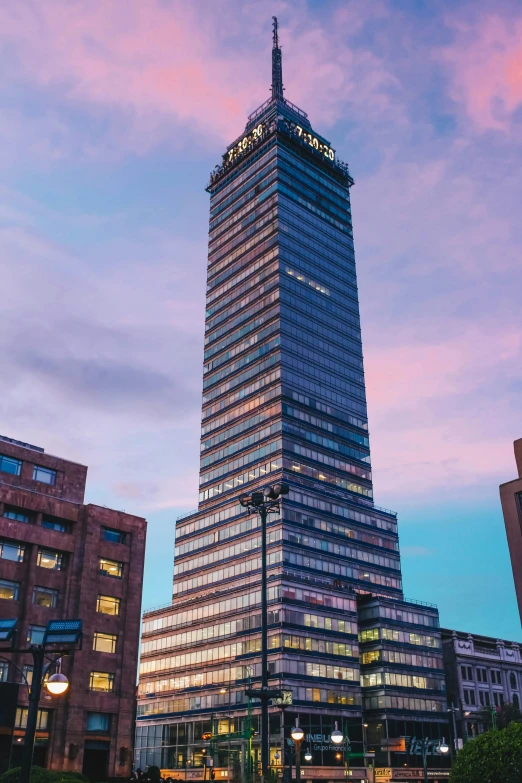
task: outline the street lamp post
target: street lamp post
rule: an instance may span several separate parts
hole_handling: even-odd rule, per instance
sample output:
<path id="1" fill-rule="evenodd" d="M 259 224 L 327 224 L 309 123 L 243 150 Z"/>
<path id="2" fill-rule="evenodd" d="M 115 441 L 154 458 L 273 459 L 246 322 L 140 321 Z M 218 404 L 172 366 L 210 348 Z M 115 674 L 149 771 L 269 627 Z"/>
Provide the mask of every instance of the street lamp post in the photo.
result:
<path id="1" fill-rule="evenodd" d="M 300 719 L 296 718 L 295 725 L 291 731 L 291 738 L 293 739 L 295 746 L 295 759 L 296 779 L 297 783 L 300 783 L 301 777 L 301 744 L 304 737 L 304 733 L 303 729 L 299 725 L 299 720 Z"/>
<path id="2" fill-rule="evenodd" d="M 261 523 L 261 689 L 255 692 L 255 696 L 261 700 L 261 765 L 262 775 L 266 779 L 269 773 L 269 728 L 268 701 L 275 696 L 268 689 L 268 633 L 267 560 L 267 549 L 266 534 L 268 514 L 279 512 L 280 506 L 279 500 L 281 496 L 288 494 L 290 486 L 286 483 L 280 482 L 248 494 L 244 494 L 239 497 L 240 504 L 249 510 L 254 509 L 258 512 Z"/>
<path id="3" fill-rule="evenodd" d="M 422 742 L 423 775 L 424 783 L 428 783 L 427 766 L 427 755 L 430 744 L 429 738 L 425 737 Z M 444 754 L 448 752 L 449 748 L 445 741 L 444 736 L 438 746 L 439 751 Z"/>
<path id="4" fill-rule="evenodd" d="M 35 740 L 38 718 L 38 709 L 43 683 L 46 676 L 53 667 L 59 664 L 63 655 L 71 654 L 75 649 L 81 649 L 82 631 L 82 620 L 66 620 L 64 621 L 50 621 L 45 630 L 42 643 L 38 645 L 31 645 L 27 648 L 15 648 L 11 646 L 4 651 L 13 654 L 27 653 L 32 655 L 33 661 L 32 677 L 28 695 L 28 710 L 22 754 L 20 776 L 20 783 L 29 783 L 33 758 Z M 49 677 L 46 688 L 53 695 L 59 695 L 65 692 L 69 686 L 68 680 L 60 671 Z M 0 641 L 12 643 L 15 635 L 17 620 L 2 620 L 0 624 Z M 9 623 L 9 634 L 4 631 Z M 16 665 L 9 659 L 3 658 L 13 665 Z M 56 658 L 50 658 L 49 653 L 54 654 Z"/>

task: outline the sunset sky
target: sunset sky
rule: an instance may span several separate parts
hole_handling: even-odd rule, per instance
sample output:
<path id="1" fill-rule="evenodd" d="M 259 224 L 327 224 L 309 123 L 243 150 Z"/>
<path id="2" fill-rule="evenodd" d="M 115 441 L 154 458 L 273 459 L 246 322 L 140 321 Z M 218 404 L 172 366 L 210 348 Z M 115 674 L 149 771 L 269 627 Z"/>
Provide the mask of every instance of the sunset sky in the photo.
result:
<path id="1" fill-rule="evenodd" d="M 149 522 L 144 608 L 170 600 L 175 517 L 197 506 L 197 493 L 208 212 L 207 177 L 229 144 L 242 132 L 248 114 L 270 96 L 271 14 L 279 16 L 286 97 L 306 111 L 315 130 L 328 138 L 355 178 L 352 197 L 376 504 L 398 511 L 406 596 L 439 604 L 442 626 L 509 639 L 522 639 L 497 485 L 516 477 L 512 442 L 522 434 L 522 7 L 520 0 L 275 0 L 269 3 L 238 0 L 6 0 L 0 4 L 0 278 L 2 303 L 0 433 L 42 446 L 49 452 L 89 465 L 87 500 L 146 516 Z"/>

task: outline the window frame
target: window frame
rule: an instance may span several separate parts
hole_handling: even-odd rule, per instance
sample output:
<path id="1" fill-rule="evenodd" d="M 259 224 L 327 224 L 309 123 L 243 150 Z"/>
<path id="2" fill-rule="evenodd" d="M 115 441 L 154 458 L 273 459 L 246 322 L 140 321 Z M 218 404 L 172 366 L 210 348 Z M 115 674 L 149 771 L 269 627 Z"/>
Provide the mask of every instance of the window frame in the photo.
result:
<path id="1" fill-rule="evenodd" d="M 32 512 L 28 511 L 25 514 L 26 509 L 18 509 L 17 507 L 10 504 L 4 504 L 3 514 L 3 518 L 21 522 L 25 524 L 30 524 L 34 519 Z M 19 517 L 25 517 L 21 519 Z"/>
<path id="2" fill-rule="evenodd" d="M 37 481 L 48 486 L 56 486 L 57 476 L 57 471 L 51 468 L 46 467 L 41 465 L 33 464 L 33 473 L 32 477 L 33 481 Z M 48 481 L 39 477 L 40 471 L 43 475 L 47 475 L 53 479 L 52 481 Z"/>
<path id="3" fill-rule="evenodd" d="M 122 580 L 123 578 L 124 563 L 120 561 L 113 560 L 99 555 L 99 574 L 113 579 L 117 579 Z M 102 563 L 112 564 L 118 566 L 119 571 L 117 575 L 110 573 L 102 568 Z"/>
<path id="4" fill-rule="evenodd" d="M 59 591 L 53 588 L 49 588 L 41 585 L 33 585 L 32 599 L 30 603 L 47 608 L 55 608 L 58 606 L 59 596 Z M 41 591 L 45 594 L 53 596 L 53 602 L 49 605 L 40 603 L 35 600 L 36 591 Z"/>
<path id="5" fill-rule="evenodd" d="M 38 547 L 37 552 L 37 566 L 43 568 L 47 570 L 60 571 L 64 571 L 64 561 L 65 559 L 62 553 L 56 550 L 49 549 L 41 547 Z M 50 567 L 42 564 L 43 557 L 44 555 L 53 556 L 55 559 L 55 565 Z"/>
<path id="6" fill-rule="evenodd" d="M 112 714 L 110 713 L 96 712 L 87 711 L 86 714 L 86 727 L 85 732 L 91 734 L 110 734 L 111 730 Z M 89 728 L 89 722 L 91 716 L 101 716 L 107 719 L 107 728 Z"/>
<path id="7" fill-rule="evenodd" d="M 19 477 L 22 469 L 23 461 L 15 457 L 11 457 L 8 455 L 0 454 L 0 472 Z M 5 470 L 3 467 L 4 460 L 8 463 L 16 463 L 17 471 L 15 472 L 9 470 Z"/>
<path id="8" fill-rule="evenodd" d="M 14 542 L 12 543 L 8 540 L 0 539 L 0 559 L 4 559 L 10 562 L 23 563 L 25 556 L 25 544 L 18 542 Z M 4 548 L 7 547 L 14 550 L 17 549 L 18 553 L 16 558 L 4 557 Z"/>
<path id="9" fill-rule="evenodd" d="M 126 533 L 123 531 L 105 526 L 101 526 L 100 531 L 100 538 L 111 543 L 122 544 L 124 545 L 126 542 Z M 107 537 L 107 533 L 114 534 L 118 537 L 116 541 L 114 538 Z"/>
<path id="10" fill-rule="evenodd" d="M 98 594 L 96 604 L 96 612 L 102 614 L 115 617 L 120 616 L 122 599 L 118 597 L 105 595 L 106 594 Z M 117 611 L 113 613 L 100 610 L 101 600 L 107 600 L 115 602 L 115 605 L 117 605 Z"/>
<path id="11" fill-rule="evenodd" d="M 9 597 L 8 598 L 0 595 L 0 600 L 15 600 L 15 601 L 19 600 L 20 590 L 20 582 L 14 581 L 15 580 L 0 579 L 0 588 L 5 587 L 13 587 L 13 596 Z"/>
<path id="12" fill-rule="evenodd" d="M 93 643 L 92 650 L 106 654 L 116 654 L 118 638 L 118 634 L 112 634 L 100 631 L 95 631 L 93 634 Z M 98 648 L 96 645 L 98 641 L 103 641 L 102 637 L 105 637 L 105 641 L 110 640 L 112 649 L 108 650 Z"/>
<path id="13" fill-rule="evenodd" d="M 89 691 L 94 692 L 113 693 L 114 691 L 115 674 L 111 672 L 106 672 L 95 670 L 90 671 L 89 687 Z M 108 689 L 103 688 L 97 688 L 93 687 L 94 681 L 96 676 L 102 676 L 107 677 L 107 681 L 110 686 Z"/>

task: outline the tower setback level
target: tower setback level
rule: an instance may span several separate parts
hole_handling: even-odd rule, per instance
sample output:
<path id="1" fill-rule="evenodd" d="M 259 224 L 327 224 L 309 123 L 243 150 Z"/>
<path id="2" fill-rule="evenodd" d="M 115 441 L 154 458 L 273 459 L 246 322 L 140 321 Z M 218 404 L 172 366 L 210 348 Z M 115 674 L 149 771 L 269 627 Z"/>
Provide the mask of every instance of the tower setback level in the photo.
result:
<path id="1" fill-rule="evenodd" d="M 270 765 L 277 770 L 291 761 L 290 732 L 298 716 L 305 735 L 302 752 L 312 754 L 305 779 L 324 778 L 317 769 L 331 766 L 330 778 L 342 777 L 348 764 L 354 779 L 366 779 L 364 751 L 372 746 L 383 764 L 404 763 L 406 751 L 383 751 L 382 738 L 403 736 L 436 738 L 448 733 L 440 634 L 436 607 L 404 601 L 396 514 L 374 505 L 350 192 L 355 181 L 329 141 L 312 128 L 307 114 L 284 97 L 278 25 L 274 17 L 271 97 L 248 117 L 244 132 L 230 145 L 209 178 L 210 212 L 203 388 L 199 503 L 198 510 L 177 519 L 173 605 L 144 614 L 139 690 L 136 766 L 152 764 L 182 775 L 208 777 L 207 760 L 228 779 L 249 779 L 259 764 L 259 702 L 245 694 L 261 682 L 261 530 L 258 515 L 239 504 L 239 497 L 284 481 L 291 488 L 267 523 L 268 667 L 270 688 L 284 692 L 270 707 Z M 336 722 L 345 739 L 339 747 L 330 741 Z M 443 765 L 434 750 L 429 765 Z"/>

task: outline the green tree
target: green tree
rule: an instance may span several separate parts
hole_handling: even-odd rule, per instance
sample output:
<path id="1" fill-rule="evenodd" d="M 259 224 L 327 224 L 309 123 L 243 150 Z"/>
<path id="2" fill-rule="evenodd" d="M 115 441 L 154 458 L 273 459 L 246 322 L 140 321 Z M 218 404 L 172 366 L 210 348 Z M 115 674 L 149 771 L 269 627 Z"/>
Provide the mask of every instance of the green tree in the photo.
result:
<path id="1" fill-rule="evenodd" d="M 491 730 L 466 743 L 458 755 L 451 771 L 449 783 L 522 783 L 522 723 L 512 722 L 507 728 L 500 730 Z"/>
<path id="2" fill-rule="evenodd" d="M 506 702 L 501 706 L 497 712 L 497 728 L 502 729 L 506 728 L 511 722 L 522 722 L 522 714 L 519 708 L 512 703 Z"/>

